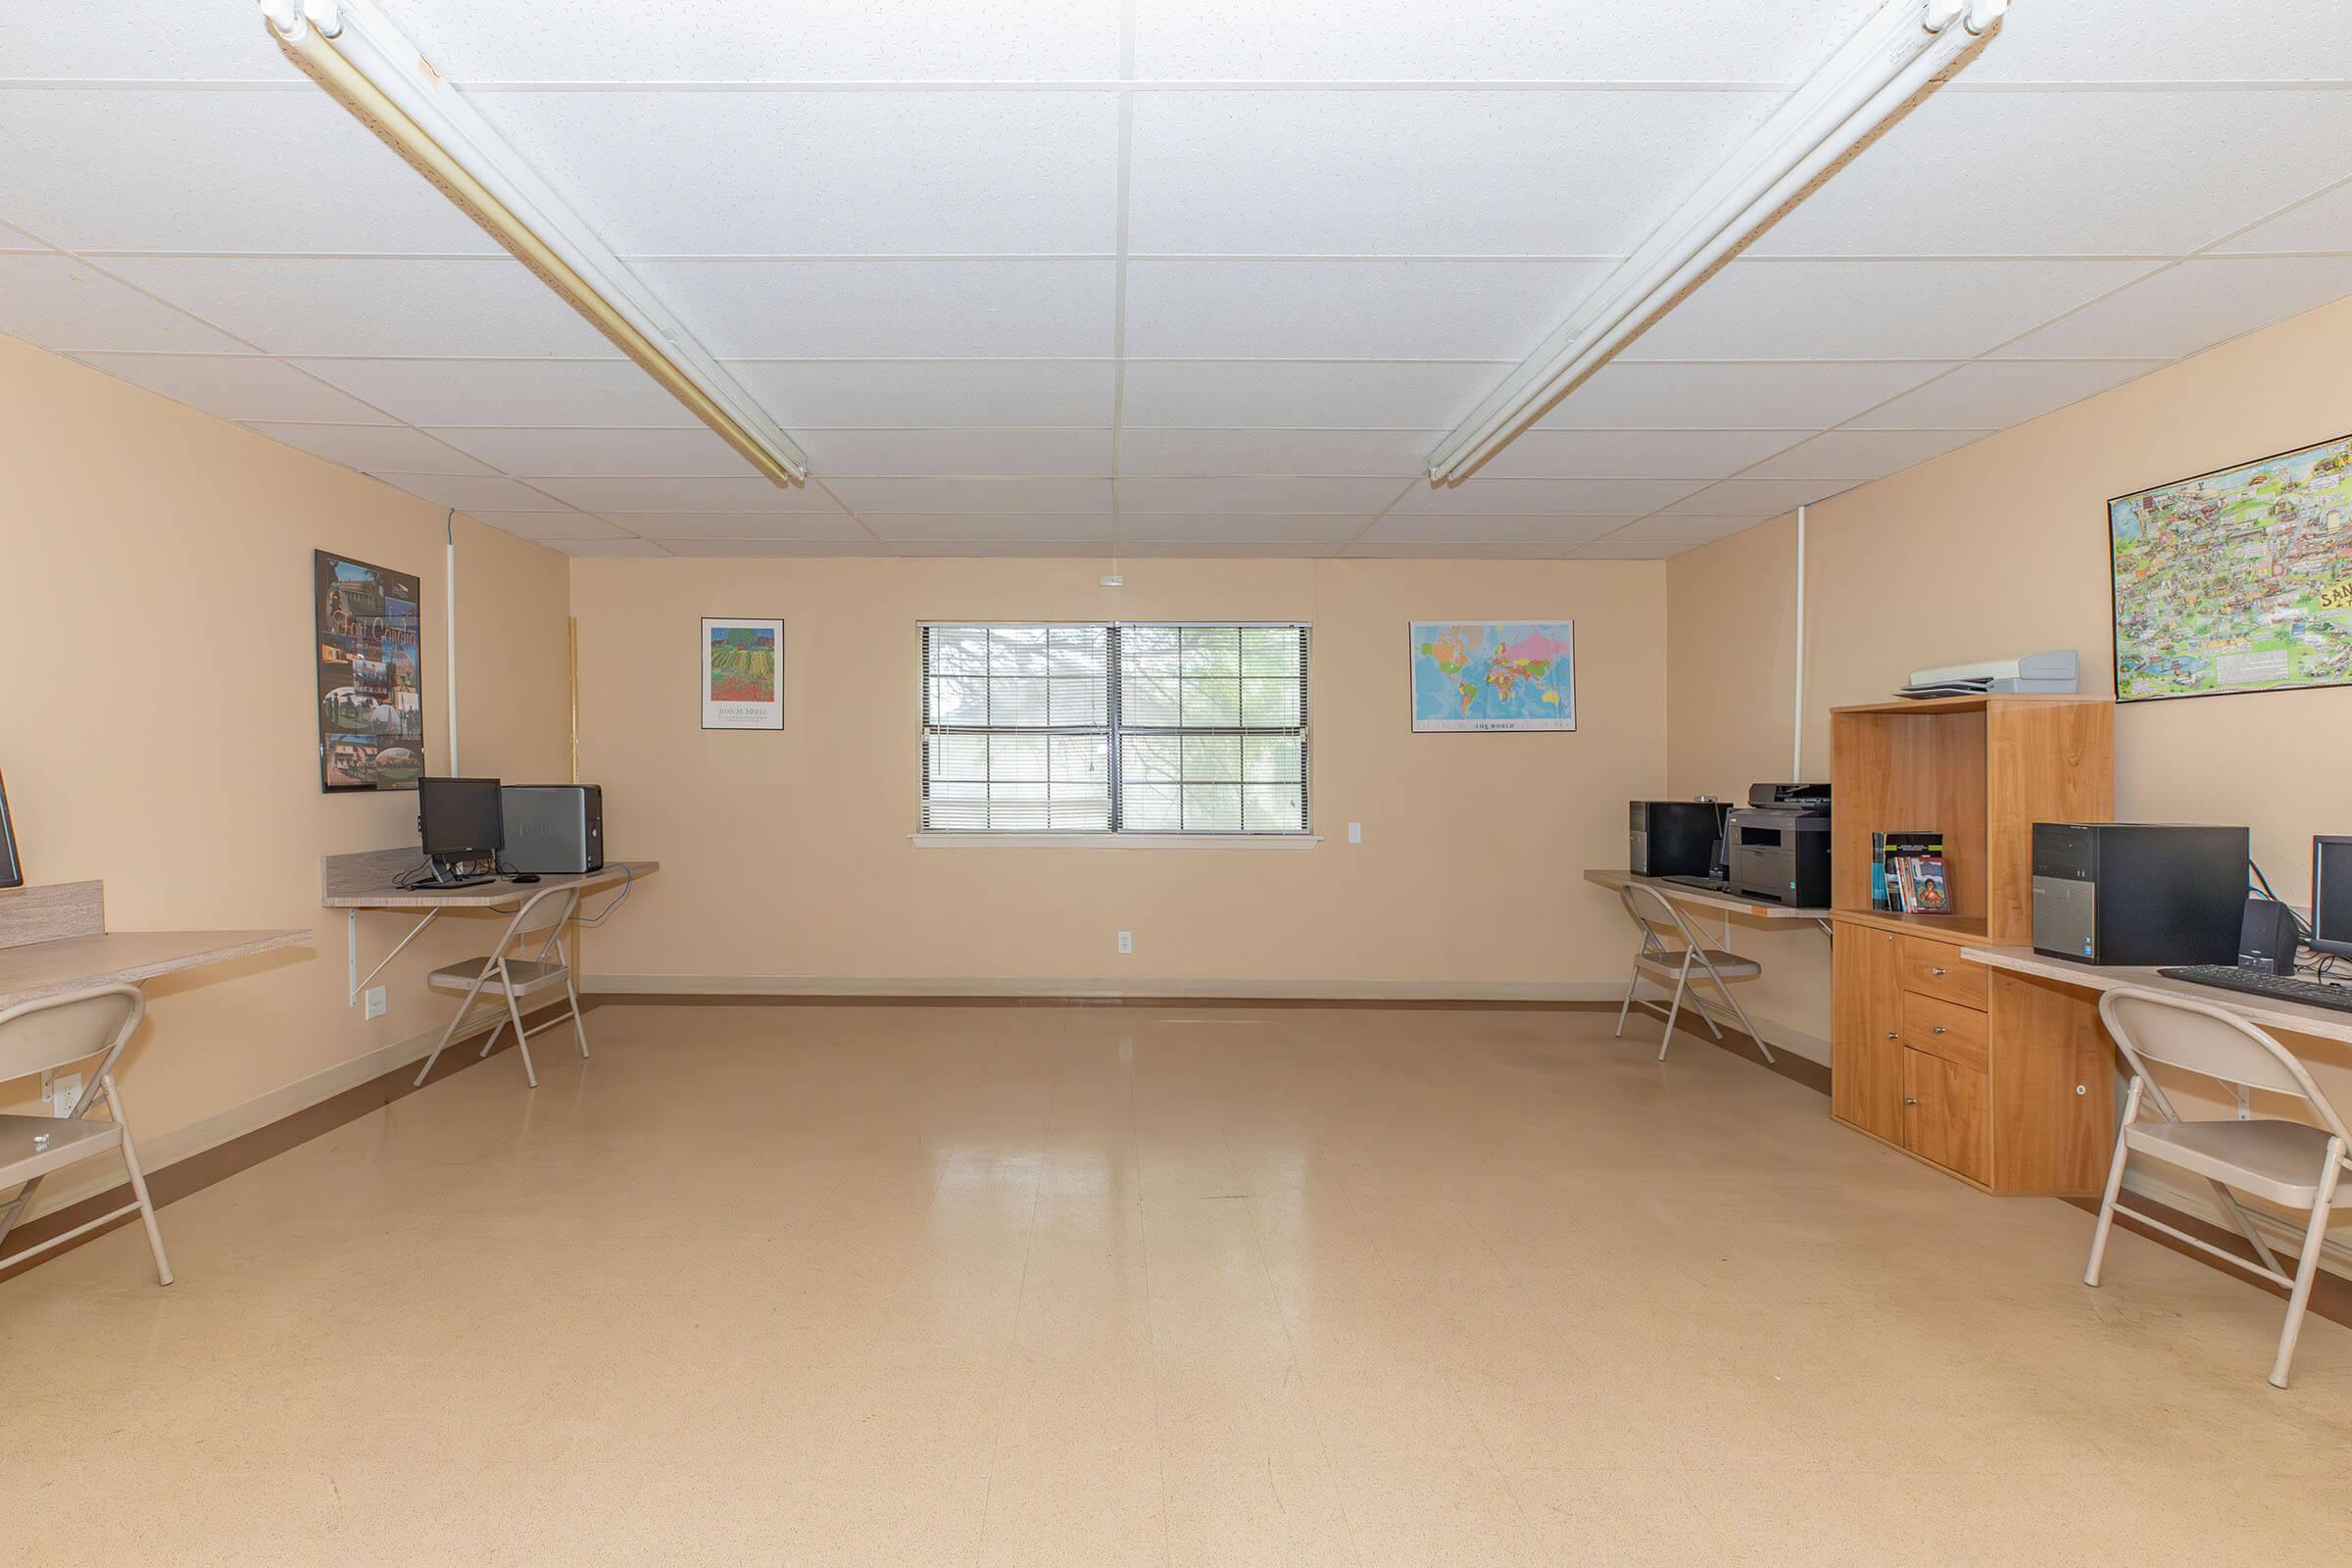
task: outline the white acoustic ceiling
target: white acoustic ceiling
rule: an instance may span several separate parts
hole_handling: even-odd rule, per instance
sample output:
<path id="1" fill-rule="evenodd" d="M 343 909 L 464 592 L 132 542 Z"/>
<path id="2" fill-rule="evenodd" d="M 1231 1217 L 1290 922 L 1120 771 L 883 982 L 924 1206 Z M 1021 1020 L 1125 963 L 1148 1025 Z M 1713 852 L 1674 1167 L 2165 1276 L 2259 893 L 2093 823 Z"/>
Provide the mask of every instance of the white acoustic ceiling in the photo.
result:
<path id="1" fill-rule="evenodd" d="M 2333 0 L 2019 0 L 1994 38 L 1929 98 L 1462 485 L 1432 489 L 1425 455 L 1652 226 L 1878 7 L 1879 0 L 883 0 L 848 7 L 738 0 L 379 0 L 427 53 L 810 454 L 814 484 L 770 486 L 278 54 L 251 0 L 117 0 L 94 26 L 82 7 L 22 5 L 0 34 L 0 329 L 570 554 L 720 556 L 760 554 L 1666 557 L 2095 393 L 2217 342 L 2352 292 L 2352 38 Z"/>

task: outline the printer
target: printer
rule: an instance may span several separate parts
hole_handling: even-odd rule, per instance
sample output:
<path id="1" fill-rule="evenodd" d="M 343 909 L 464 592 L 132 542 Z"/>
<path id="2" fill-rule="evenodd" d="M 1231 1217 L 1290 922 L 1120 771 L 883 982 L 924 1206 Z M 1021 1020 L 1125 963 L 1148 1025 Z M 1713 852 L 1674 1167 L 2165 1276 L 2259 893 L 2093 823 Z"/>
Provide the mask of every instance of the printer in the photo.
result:
<path id="1" fill-rule="evenodd" d="M 1750 786 L 1747 806 L 1734 808 L 1727 817 L 1726 845 L 1731 890 L 1740 896 L 1804 907 L 1827 907 L 1831 902 L 1831 789 L 1827 783 L 1761 783 Z"/>

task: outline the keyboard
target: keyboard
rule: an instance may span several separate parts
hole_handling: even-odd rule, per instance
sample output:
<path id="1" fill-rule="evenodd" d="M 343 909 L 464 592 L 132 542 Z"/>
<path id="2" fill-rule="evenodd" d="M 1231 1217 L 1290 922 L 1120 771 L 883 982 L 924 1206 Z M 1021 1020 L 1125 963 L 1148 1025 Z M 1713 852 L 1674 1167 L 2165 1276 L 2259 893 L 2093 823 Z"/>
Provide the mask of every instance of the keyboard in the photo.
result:
<path id="1" fill-rule="evenodd" d="M 2271 999 L 2352 1012 L 2352 986 L 2331 984 L 2230 965 L 2193 965 L 2158 968 L 2157 972 L 2165 977 Z"/>

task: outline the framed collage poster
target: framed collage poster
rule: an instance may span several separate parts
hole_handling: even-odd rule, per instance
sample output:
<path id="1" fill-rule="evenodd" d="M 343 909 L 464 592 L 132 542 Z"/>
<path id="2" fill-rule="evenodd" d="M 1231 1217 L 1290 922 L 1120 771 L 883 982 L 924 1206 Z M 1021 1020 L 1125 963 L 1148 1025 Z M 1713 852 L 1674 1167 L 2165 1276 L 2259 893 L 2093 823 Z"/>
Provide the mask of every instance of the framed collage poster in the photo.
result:
<path id="1" fill-rule="evenodd" d="M 700 657 L 701 721 L 703 729 L 781 731 L 784 727 L 783 699 L 784 621 L 776 618 L 704 618 L 702 622 Z"/>
<path id="2" fill-rule="evenodd" d="M 314 609 L 319 765 L 322 792 L 413 788 L 425 771 L 421 692 L 419 585 L 417 577 L 319 551 L 314 553 Z"/>
<path id="3" fill-rule="evenodd" d="M 1412 622 L 1410 655 L 1411 729 L 1416 732 L 1573 731 L 1577 728 L 1572 619 L 1535 622 Z"/>

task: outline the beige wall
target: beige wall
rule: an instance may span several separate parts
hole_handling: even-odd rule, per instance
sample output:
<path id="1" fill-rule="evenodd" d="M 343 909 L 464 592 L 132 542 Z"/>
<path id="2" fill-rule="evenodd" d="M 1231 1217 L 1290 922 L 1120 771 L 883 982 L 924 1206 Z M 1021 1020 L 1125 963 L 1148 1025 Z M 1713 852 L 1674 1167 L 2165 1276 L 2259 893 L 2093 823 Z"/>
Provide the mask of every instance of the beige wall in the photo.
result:
<path id="1" fill-rule="evenodd" d="M 593 946 L 602 985 L 693 984 L 693 976 L 855 988 L 1225 990 L 1335 994 L 1594 995 L 1620 981 L 1629 948 L 1621 910 L 1578 878 L 1585 865 L 1623 863 L 1625 802 L 1665 782 L 1664 567 L 1652 563 L 1129 562 L 1125 589 L 1099 588 L 1100 561 L 575 561 L 572 603 L 579 626 L 583 777 L 605 785 L 611 846 L 665 861 Z M 1311 620 L 1313 810 L 1323 844 L 1310 851 L 916 847 L 917 808 L 918 621 L 1123 618 Z M 1407 621 L 1448 615 L 1576 619 L 1580 730 L 1572 735 L 1418 735 L 1408 732 Z M 784 733 L 702 732 L 696 703 L 698 619 L 705 614 L 779 615 L 788 622 Z M 1120 928 L 1136 934 L 1131 957 L 1114 953 Z M 1362 846 L 1345 842 L 1349 820 L 1364 825 Z"/>
<path id="2" fill-rule="evenodd" d="M 323 797 L 318 788 L 310 600 L 315 546 L 416 573 L 422 579 L 428 756 L 434 771 L 447 770 L 442 511 L 371 480 L 11 339 L 0 338 L 0 754 L 29 883 L 102 879 L 114 928 L 313 927 L 316 946 L 162 981 L 120 1081 L 151 1161 L 180 1155 L 335 1088 L 447 1012 L 421 986 L 422 973 L 482 939 L 477 931 L 437 929 L 393 967 L 389 1014 L 370 1024 L 345 1004 L 344 924 L 318 907 L 318 856 L 415 842 L 415 794 Z M 566 562 L 560 555 L 459 518 L 462 760 L 469 771 L 559 779 L 567 775 Z M 387 916 L 363 916 L 363 942 L 381 951 L 394 931 Z M 0 1094 L 21 1102 L 32 1089 L 21 1081 Z"/>

